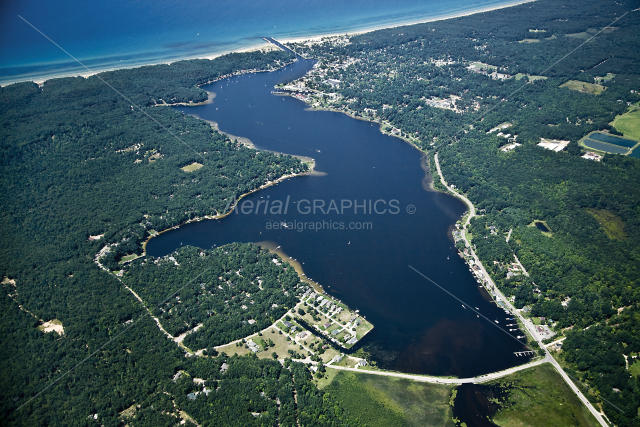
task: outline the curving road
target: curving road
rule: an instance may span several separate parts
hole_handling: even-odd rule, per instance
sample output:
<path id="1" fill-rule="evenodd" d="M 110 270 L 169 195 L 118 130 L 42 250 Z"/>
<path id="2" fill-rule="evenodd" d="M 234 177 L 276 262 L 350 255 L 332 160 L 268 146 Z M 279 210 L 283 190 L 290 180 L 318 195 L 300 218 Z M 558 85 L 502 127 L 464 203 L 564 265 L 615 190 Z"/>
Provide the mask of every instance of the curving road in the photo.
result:
<path id="1" fill-rule="evenodd" d="M 542 341 L 538 339 L 536 334 L 529 330 L 530 335 L 536 340 L 542 349 L 545 349 L 545 357 L 540 363 L 550 362 L 569 386 L 597 420 L 604 427 L 609 427 L 603 418 L 601 413 L 597 411 L 573 382 L 555 359 L 551 355 Z M 528 329 L 534 325 L 528 326 L 523 317 L 497 287 L 476 255 L 466 237 L 466 233 L 461 234 L 476 263 L 481 269 L 483 275 L 488 281 L 488 287 L 495 291 L 496 295 L 502 299 L 512 313 L 517 316 L 522 323 Z M 465 230 L 472 217 L 476 216 L 476 211 L 472 203 L 466 197 L 452 189 L 446 182 L 441 171 L 438 159 L 438 152 L 434 156 L 435 165 L 442 183 L 449 191 L 452 194 L 464 201 L 469 207 L 470 212 L 464 225 Z M 519 370 L 524 368 L 518 367 L 513 369 Z M 523 266 L 523 271 L 529 276 Z M 528 367 L 533 365 L 529 364 L 523 366 Z M 500 375 L 494 378 L 498 378 L 504 375 Z M 501 373 L 496 373 L 491 375 L 496 375 Z M 439 381 L 443 383 L 444 379 Z"/>
<path id="2" fill-rule="evenodd" d="M 488 374 L 479 377 L 469 378 L 456 378 L 434 377 L 422 375 L 400 373 L 396 372 L 377 370 L 367 370 L 331 365 L 325 367 L 340 370 L 353 371 L 368 374 L 403 378 L 421 382 L 444 384 L 480 383 L 494 380 L 514 373 L 526 369 L 546 363 L 550 361 L 551 356 L 547 355 L 546 357 L 540 360 L 522 365 L 502 371 Z"/>

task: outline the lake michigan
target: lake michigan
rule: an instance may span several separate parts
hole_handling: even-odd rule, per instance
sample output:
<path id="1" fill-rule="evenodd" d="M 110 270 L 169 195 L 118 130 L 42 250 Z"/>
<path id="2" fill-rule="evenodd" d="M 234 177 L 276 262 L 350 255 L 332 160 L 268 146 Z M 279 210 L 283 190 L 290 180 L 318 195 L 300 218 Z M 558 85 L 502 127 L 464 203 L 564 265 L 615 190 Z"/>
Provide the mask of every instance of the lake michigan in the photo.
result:
<path id="1" fill-rule="evenodd" d="M 209 57 L 262 44 L 265 36 L 286 39 L 360 31 L 471 13 L 518 3 L 514 0 L 398 0 L 393 2 L 377 0 L 355 0 L 347 2 L 319 1 L 300 2 L 291 0 L 253 1 L 244 0 L 205 2 L 98 0 L 94 1 L 64 0 L 54 2 L 42 0 L 8 0 L 0 3 L 0 86 L 11 82 L 81 74 L 87 71 L 27 23 L 32 25 L 92 70 L 96 71 L 174 61 L 179 59 Z"/>

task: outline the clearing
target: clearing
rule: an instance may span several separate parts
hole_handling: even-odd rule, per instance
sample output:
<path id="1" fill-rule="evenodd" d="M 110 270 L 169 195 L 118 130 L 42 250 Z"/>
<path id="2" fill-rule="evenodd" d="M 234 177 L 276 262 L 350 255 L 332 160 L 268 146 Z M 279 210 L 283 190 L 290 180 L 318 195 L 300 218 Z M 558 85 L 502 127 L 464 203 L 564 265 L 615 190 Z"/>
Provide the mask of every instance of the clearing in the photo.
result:
<path id="1" fill-rule="evenodd" d="M 640 360 L 635 360 L 629 367 L 629 371 L 634 377 L 639 378 L 640 376 Z"/>
<path id="2" fill-rule="evenodd" d="M 64 331 L 62 322 L 56 319 L 47 322 L 45 322 L 37 327 L 37 329 L 46 333 L 51 332 L 55 332 L 62 336 L 63 334 L 64 336 Z"/>
<path id="3" fill-rule="evenodd" d="M 580 81 L 574 80 L 570 80 L 559 86 L 561 87 L 565 87 L 571 90 L 579 91 L 580 92 L 589 94 L 598 95 L 603 92 L 606 88 L 603 86 L 598 84 L 588 83 Z"/>
<path id="4" fill-rule="evenodd" d="M 617 116 L 611 124 L 619 131 L 623 133 L 624 137 L 629 138 L 640 141 L 640 108 L 636 107 L 630 107 L 627 113 Z"/>
<path id="5" fill-rule="evenodd" d="M 623 240 L 627 238 L 627 236 L 623 229 L 625 224 L 622 219 L 613 213 L 607 210 L 587 209 L 588 212 L 595 217 L 600 224 L 609 239 L 616 240 Z"/>
<path id="6" fill-rule="evenodd" d="M 192 163 L 192 164 L 182 167 L 181 169 L 186 172 L 192 172 L 197 170 L 203 167 L 203 165 L 199 163 L 195 162 Z"/>

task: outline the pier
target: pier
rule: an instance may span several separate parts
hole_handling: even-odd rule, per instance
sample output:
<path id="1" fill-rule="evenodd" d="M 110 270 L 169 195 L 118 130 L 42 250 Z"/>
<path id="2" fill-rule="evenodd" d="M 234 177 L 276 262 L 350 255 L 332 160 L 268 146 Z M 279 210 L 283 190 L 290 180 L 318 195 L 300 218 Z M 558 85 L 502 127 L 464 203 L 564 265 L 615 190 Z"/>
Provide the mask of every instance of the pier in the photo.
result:
<path id="1" fill-rule="evenodd" d="M 517 357 L 531 355 L 535 355 L 535 352 L 533 351 L 523 351 L 519 352 L 514 352 L 514 353 Z"/>
<path id="2" fill-rule="evenodd" d="M 274 45 L 283 50 L 286 51 L 290 52 L 298 56 L 296 52 L 285 46 L 273 38 L 271 37 L 263 37 L 263 40 Z"/>

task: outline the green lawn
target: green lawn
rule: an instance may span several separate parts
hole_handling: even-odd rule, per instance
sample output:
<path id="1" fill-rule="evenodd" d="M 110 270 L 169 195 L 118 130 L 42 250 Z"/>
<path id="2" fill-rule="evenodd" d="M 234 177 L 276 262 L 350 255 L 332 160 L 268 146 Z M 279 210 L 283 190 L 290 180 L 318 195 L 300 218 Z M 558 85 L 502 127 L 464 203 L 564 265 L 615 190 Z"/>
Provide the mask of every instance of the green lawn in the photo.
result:
<path id="1" fill-rule="evenodd" d="M 622 132 L 625 137 L 635 140 L 640 141 L 640 109 L 635 107 L 631 107 L 628 112 L 622 115 L 617 116 L 612 123 L 612 124 L 618 131 Z"/>
<path id="2" fill-rule="evenodd" d="M 509 406 L 497 412 L 491 421 L 500 426 L 510 427 L 523 426 L 539 427 L 574 426 L 595 427 L 599 425 L 597 421 L 550 364 L 545 364 L 521 371 L 494 382 L 502 384 L 510 384 L 515 386 L 508 398 Z"/>
<path id="3" fill-rule="evenodd" d="M 123 264 L 131 261 L 136 259 L 140 257 L 140 256 L 135 254 L 131 254 L 123 257 L 122 258 L 119 262 L 119 264 Z"/>
<path id="4" fill-rule="evenodd" d="M 453 386 L 438 385 L 416 382 L 410 380 L 344 371 L 338 371 L 330 384 L 325 389 L 340 402 L 351 418 L 369 427 L 408 426 L 454 426 L 449 398 L 453 390 Z"/>
<path id="5" fill-rule="evenodd" d="M 640 376 L 640 360 L 634 359 L 630 359 L 629 370 L 629 371 L 634 377 L 639 378 Z M 631 361 L 634 360 L 633 362 Z"/>

